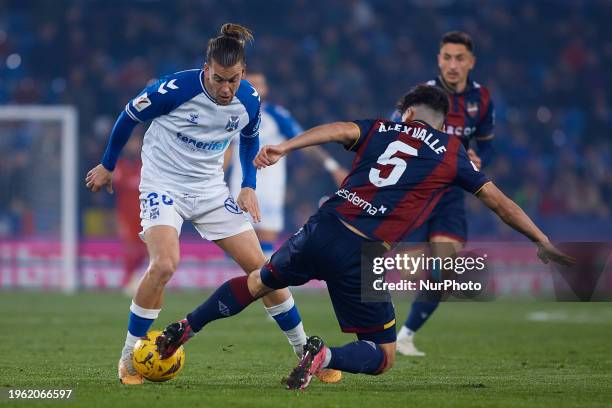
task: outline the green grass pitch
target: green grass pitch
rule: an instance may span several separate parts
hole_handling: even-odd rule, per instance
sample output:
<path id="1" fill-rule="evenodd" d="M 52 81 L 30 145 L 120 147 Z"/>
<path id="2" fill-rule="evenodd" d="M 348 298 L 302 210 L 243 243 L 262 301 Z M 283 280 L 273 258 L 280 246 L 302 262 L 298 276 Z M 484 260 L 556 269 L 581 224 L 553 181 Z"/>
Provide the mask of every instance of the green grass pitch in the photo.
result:
<path id="1" fill-rule="evenodd" d="M 420 407 L 468 406 L 473 407 L 529 407 L 534 406 L 567 407 L 610 407 L 612 403 L 612 303 L 445 303 L 419 335 L 417 345 L 429 354 L 424 358 L 398 357 L 394 369 L 378 377 L 345 374 L 341 384 L 327 385 L 315 380 L 305 392 L 292 392 L 282 389 L 281 380 L 295 363 L 288 344 L 273 322 L 267 320 L 260 305 L 253 305 L 239 316 L 212 323 L 186 346 L 186 365 L 178 378 L 166 383 L 129 387 L 120 385 L 116 377 L 116 362 L 125 337 L 129 300 L 118 293 L 83 293 L 75 295 L 0 292 L 0 388 L 39 389 L 74 388 L 75 399 L 70 402 L 0 402 L 0 406 L 18 406 L 125 407 L 178 406 L 227 407 L 241 406 L 256 407 Z M 337 345 L 351 341 L 354 337 L 340 333 L 326 293 L 299 291 L 294 293 L 308 333 L 321 335 L 328 344 Z M 183 316 L 204 298 L 206 294 L 172 292 L 167 294 L 164 310 L 153 328 L 159 328 Z M 399 319 L 404 317 L 409 304 L 407 299 L 397 299 L 396 307 Z"/>

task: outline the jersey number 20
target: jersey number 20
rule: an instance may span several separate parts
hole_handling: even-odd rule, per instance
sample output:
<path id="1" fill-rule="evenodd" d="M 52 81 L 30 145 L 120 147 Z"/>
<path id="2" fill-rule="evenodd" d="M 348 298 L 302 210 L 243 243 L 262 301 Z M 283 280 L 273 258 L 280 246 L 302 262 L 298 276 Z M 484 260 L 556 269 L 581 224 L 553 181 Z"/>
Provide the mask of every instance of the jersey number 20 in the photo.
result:
<path id="1" fill-rule="evenodd" d="M 385 165 L 390 165 L 394 166 L 389 175 L 385 178 L 380 176 L 381 172 L 380 169 L 372 168 L 369 173 L 369 179 L 371 183 L 378 187 L 383 187 L 396 184 L 406 169 L 406 161 L 399 157 L 393 157 L 393 155 L 399 152 L 413 156 L 418 156 L 418 151 L 413 147 L 399 140 L 389 144 L 386 149 L 379 157 L 376 164 Z"/>

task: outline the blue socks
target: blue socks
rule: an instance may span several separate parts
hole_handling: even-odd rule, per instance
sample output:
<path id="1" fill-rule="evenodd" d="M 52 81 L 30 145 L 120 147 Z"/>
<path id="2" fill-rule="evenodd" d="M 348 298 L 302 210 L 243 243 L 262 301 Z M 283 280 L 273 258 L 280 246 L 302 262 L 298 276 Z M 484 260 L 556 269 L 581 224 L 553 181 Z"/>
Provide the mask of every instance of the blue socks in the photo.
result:
<path id="1" fill-rule="evenodd" d="M 122 353 L 124 355 L 131 352 L 134 346 L 140 337 L 145 336 L 154 321 L 159 316 L 160 309 L 146 309 L 136 305 L 133 300 L 130 307 L 130 311 L 128 325 L 128 330 L 124 347 Z"/>
<path id="2" fill-rule="evenodd" d="M 284 302 L 276 306 L 266 307 L 266 310 L 271 317 L 276 321 L 281 330 L 285 331 L 293 329 L 301 323 L 301 317 L 297 308 L 295 305 L 292 295 Z"/>
<path id="3" fill-rule="evenodd" d="M 439 301 L 420 301 L 418 300 L 413 302 L 410 313 L 404 325 L 409 329 L 414 332 L 415 332 L 424 324 L 439 305 Z"/>
<path id="4" fill-rule="evenodd" d="M 351 373 L 360 373 L 374 375 L 380 374 L 383 370 L 386 364 L 386 357 L 384 351 L 376 344 L 370 341 L 362 340 L 347 344 L 341 347 L 330 347 L 331 354 L 331 358 L 326 367 Z"/>
<path id="5" fill-rule="evenodd" d="M 138 337 L 145 336 L 155 319 L 149 319 L 138 316 L 134 312 L 130 312 L 128 326 L 128 330 L 131 335 Z"/>
<path id="6" fill-rule="evenodd" d="M 146 309 L 136 305 L 133 300 L 130 307 L 130 312 L 128 326 L 128 331 L 132 336 L 139 337 L 145 336 L 154 321 L 158 316 L 160 312 L 160 309 Z"/>
<path id="7" fill-rule="evenodd" d="M 212 321 L 232 316 L 238 314 L 256 299 L 250 294 L 247 283 L 248 276 L 242 276 L 228 280 L 222 285 L 203 303 L 187 315 L 187 319 L 193 331 L 197 333 L 207 324 Z"/>

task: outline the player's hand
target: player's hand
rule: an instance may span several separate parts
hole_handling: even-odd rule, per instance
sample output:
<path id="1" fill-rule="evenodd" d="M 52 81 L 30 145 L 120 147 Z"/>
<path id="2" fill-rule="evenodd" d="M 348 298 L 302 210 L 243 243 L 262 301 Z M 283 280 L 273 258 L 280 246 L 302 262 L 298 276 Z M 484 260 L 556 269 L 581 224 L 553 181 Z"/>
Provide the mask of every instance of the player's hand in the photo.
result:
<path id="1" fill-rule="evenodd" d="M 482 163 L 481 159 L 480 158 L 473 149 L 469 148 L 467 152 L 469 157 L 470 161 L 472 161 L 479 171 L 481 169 Z"/>
<path id="2" fill-rule="evenodd" d="M 260 150 L 253 163 L 257 169 L 261 169 L 277 163 L 282 157 L 286 155 L 286 151 L 281 144 L 277 145 L 266 145 Z"/>
<path id="3" fill-rule="evenodd" d="M 253 219 L 254 223 L 258 223 L 261 221 L 260 208 L 259 210 L 258 200 L 254 189 L 247 187 L 242 188 L 237 198 L 237 203 L 240 208 L 245 212 L 249 213 Z"/>
<path id="4" fill-rule="evenodd" d="M 337 185 L 340 186 L 349 173 L 347 170 L 341 167 L 341 168 L 336 169 L 332 174 L 332 176 Z"/>
<path id="5" fill-rule="evenodd" d="M 98 192 L 101 188 L 106 187 L 106 190 L 111 194 L 113 193 L 112 182 L 112 172 L 108 170 L 101 164 L 99 164 L 88 172 L 86 178 L 85 177 L 86 187 L 93 192 Z"/>
<path id="6" fill-rule="evenodd" d="M 544 242 L 542 243 L 537 243 L 538 249 L 538 257 L 546 264 L 551 261 L 560 265 L 565 266 L 573 266 L 576 262 L 575 258 L 565 254 L 555 247 L 552 243 L 548 242 Z"/>

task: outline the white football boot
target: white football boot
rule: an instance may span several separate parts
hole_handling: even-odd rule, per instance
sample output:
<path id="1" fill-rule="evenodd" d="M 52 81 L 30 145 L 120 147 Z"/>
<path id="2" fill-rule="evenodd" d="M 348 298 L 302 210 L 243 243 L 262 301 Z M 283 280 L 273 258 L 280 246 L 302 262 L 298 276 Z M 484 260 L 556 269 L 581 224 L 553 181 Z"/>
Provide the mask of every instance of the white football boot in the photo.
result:
<path id="1" fill-rule="evenodd" d="M 420 351 L 415 347 L 414 342 L 414 333 L 407 334 L 400 332 L 397 338 L 396 345 L 396 351 L 400 354 L 405 356 L 422 357 L 426 355 L 424 352 Z"/>

